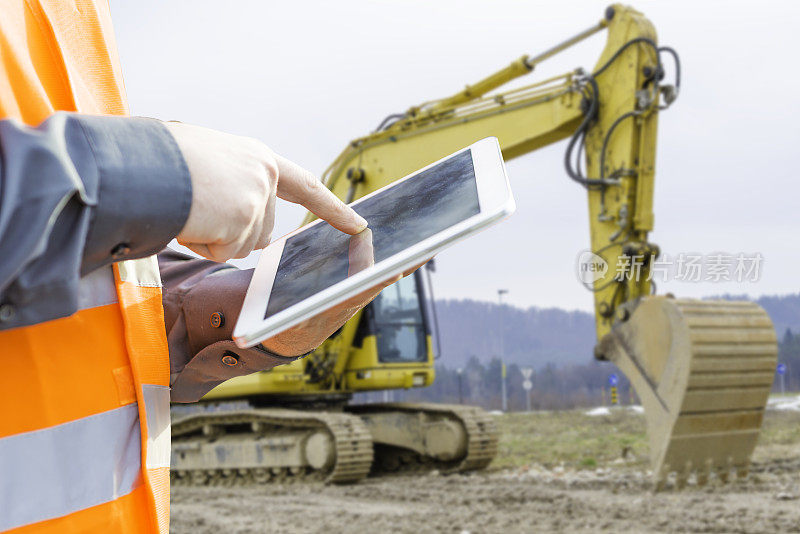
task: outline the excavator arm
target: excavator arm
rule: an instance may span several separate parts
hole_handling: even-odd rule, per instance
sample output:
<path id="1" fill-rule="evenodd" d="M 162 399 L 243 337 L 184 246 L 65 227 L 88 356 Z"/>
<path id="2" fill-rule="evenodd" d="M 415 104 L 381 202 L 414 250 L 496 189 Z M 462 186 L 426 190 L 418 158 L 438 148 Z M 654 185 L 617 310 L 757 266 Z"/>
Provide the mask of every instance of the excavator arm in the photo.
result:
<path id="1" fill-rule="evenodd" d="M 537 56 L 523 56 L 505 68 L 451 96 L 412 107 L 404 113 L 388 116 L 373 134 L 354 140 L 323 174 L 324 183 L 338 196 L 350 202 L 483 137 L 497 136 L 506 161 L 569 138 L 564 161 L 567 176 L 587 190 L 590 227 L 590 261 L 607 269 L 588 286 L 593 293 L 598 343 L 594 352 L 597 359 L 613 361 L 629 377 L 645 407 L 653 470 L 657 483 L 663 483 L 671 471 L 677 473 L 676 483 L 681 486 L 694 471 L 702 484 L 713 470 L 723 480 L 733 467 L 741 475 L 746 473 L 761 424 L 777 355 L 775 333 L 765 312 L 753 303 L 680 300 L 655 295 L 649 271 L 660 249 L 647 238 L 654 225 L 653 204 L 657 116 L 677 98 L 680 82 L 680 64 L 673 49 L 658 45 L 654 26 L 639 12 L 618 4 L 609 7 L 600 23 Z M 506 92 L 492 93 L 497 88 L 534 70 L 537 64 L 604 28 L 608 33 L 605 47 L 592 73 L 578 70 Z M 340 348 L 351 345 L 358 317 L 334 340 Z M 674 60 L 676 74 L 673 85 L 664 83 L 664 59 Z M 335 371 L 343 374 L 348 365 L 340 350 L 336 350 Z"/>
<path id="2" fill-rule="evenodd" d="M 413 107 L 405 113 L 389 117 L 378 132 L 353 141 L 322 176 L 327 186 L 339 197 L 351 200 L 367 194 L 423 166 L 486 136 L 497 136 L 505 160 L 514 159 L 561 140 L 570 138 L 565 162 L 569 176 L 587 189 L 591 231 L 591 250 L 602 257 L 610 267 L 627 266 L 627 275 L 618 280 L 597 279 L 594 287 L 598 339 L 610 330 L 618 304 L 650 294 L 649 265 L 659 250 L 646 239 L 653 226 L 653 190 L 657 118 L 660 105 L 659 92 L 675 93 L 675 88 L 664 89 L 659 79 L 663 74 L 652 24 L 634 10 L 615 6 L 608 9 L 605 18 L 596 25 L 535 58 L 524 57 L 453 96 Z M 532 71 L 539 62 L 607 27 L 608 42 L 592 75 L 579 70 L 507 92 L 485 96 L 490 91 Z M 579 148 L 585 151 L 587 179 L 576 164 Z M 638 255 L 636 263 L 623 258 Z M 641 276 L 631 276 L 635 268 Z"/>

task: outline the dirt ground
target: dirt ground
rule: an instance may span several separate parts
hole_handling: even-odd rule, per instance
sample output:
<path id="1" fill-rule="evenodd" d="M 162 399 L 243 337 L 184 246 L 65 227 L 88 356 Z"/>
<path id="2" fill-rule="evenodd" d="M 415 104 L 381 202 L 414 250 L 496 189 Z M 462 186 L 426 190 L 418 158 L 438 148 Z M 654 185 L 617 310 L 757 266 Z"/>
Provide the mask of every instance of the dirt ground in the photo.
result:
<path id="1" fill-rule="evenodd" d="M 326 486 L 319 483 L 289 484 L 235 488 L 174 488 L 172 502 L 172 533 L 210 533 L 289 532 L 293 533 L 386 532 L 504 533 L 527 532 L 694 532 L 749 533 L 800 532 L 800 412 L 769 412 L 749 479 L 724 485 L 714 481 L 702 489 L 691 484 L 685 490 L 654 493 L 647 468 L 643 417 L 631 411 L 620 411 L 609 416 L 589 417 L 580 412 L 562 412 L 498 415 L 502 438 L 498 458 L 488 471 L 476 474 L 444 476 L 436 472 L 419 475 L 371 478 L 352 486 Z"/>

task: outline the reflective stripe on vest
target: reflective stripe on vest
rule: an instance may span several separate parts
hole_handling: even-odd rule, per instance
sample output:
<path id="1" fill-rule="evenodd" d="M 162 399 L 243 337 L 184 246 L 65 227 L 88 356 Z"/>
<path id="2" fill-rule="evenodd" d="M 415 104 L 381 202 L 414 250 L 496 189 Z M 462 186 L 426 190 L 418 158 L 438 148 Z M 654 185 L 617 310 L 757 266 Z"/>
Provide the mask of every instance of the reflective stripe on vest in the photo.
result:
<path id="1" fill-rule="evenodd" d="M 4 364 L 0 378 L 0 530 L 17 527 L 19 532 L 169 532 L 169 364 L 161 298 L 161 283 L 155 257 L 118 264 L 92 273 L 80 280 L 79 311 L 72 316 L 27 327 L 0 332 L 0 363 Z M 107 1 L 101 0 L 14 0 L 3 3 L 0 21 L 0 119 L 13 117 L 35 126 L 57 110 L 124 115 L 128 112 Z"/>
<path id="2" fill-rule="evenodd" d="M 141 483 L 141 440 L 136 403 L 48 428 L 10 436 L 0 440 L 0 502 L 4 504 L 0 517 L 0 530 L 9 529 L 66 515 L 87 508 L 111 501 L 130 492 Z"/>
<path id="3" fill-rule="evenodd" d="M 170 396 L 168 387 L 156 385 L 142 385 L 146 415 L 147 439 L 145 464 L 148 469 L 170 468 L 171 441 L 171 432 L 169 402 Z"/>

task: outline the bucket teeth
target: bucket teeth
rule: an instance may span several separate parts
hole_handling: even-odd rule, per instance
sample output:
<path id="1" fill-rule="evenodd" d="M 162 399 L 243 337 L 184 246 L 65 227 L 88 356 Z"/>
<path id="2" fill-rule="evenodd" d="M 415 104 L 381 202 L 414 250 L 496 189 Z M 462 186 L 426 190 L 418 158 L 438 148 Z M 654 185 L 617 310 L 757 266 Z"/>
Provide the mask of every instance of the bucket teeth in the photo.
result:
<path id="1" fill-rule="evenodd" d="M 654 491 L 658 492 L 662 491 L 666 489 L 667 480 L 670 472 L 669 465 L 665 464 L 660 470 L 653 472 Z"/>
<path id="2" fill-rule="evenodd" d="M 720 482 L 727 482 L 732 470 L 739 477 L 747 476 L 749 463 L 759 434 L 777 360 L 777 343 L 774 329 L 768 315 L 753 302 L 677 300 L 663 297 L 647 297 L 638 301 L 628 320 L 618 324 L 598 343 L 597 352 L 615 363 L 630 379 L 645 409 L 654 477 L 657 486 L 663 486 L 670 472 L 676 472 L 676 486 L 683 486 L 693 470 L 699 486 L 706 484 L 712 470 Z"/>
<path id="3" fill-rule="evenodd" d="M 736 469 L 736 473 L 737 479 L 746 479 L 749 473 L 749 465 L 743 465 L 741 466 L 737 466 Z"/>
<path id="4" fill-rule="evenodd" d="M 654 491 L 661 491 L 669 487 L 680 490 L 685 488 L 692 480 L 697 487 L 706 486 L 712 478 L 720 483 L 725 484 L 729 482 L 731 473 L 735 473 L 737 479 L 742 479 L 748 476 L 749 469 L 748 464 L 732 465 L 732 457 L 720 463 L 715 464 L 713 459 L 709 458 L 696 466 L 690 461 L 686 462 L 682 469 L 676 469 L 668 464 L 664 464 L 658 474 L 654 476 Z"/>
<path id="5" fill-rule="evenodd" d="M 684 464 L 683 469 L 677 472 L 676 477 L 676 489 L 683 489 L 687 484 L 690 477 L 693 473 L 693 467 L 691 459 Z"/>
<path id="6" fill-rule="evenodd" d="M 722 466 L 717 468 L 716 473 L 717 478 L 723 483 L 727 483 L 729 480 L 729 474 L 730 472 L 727 466 Z"/>
<path id="7" fill-rule="evenodd" d="M 707 485 L 709 478 L 710 473 L 710 469 L 706 467 L 701 470 L 698 470 L 696 477 L 697 485 L 700 487 Z"/>

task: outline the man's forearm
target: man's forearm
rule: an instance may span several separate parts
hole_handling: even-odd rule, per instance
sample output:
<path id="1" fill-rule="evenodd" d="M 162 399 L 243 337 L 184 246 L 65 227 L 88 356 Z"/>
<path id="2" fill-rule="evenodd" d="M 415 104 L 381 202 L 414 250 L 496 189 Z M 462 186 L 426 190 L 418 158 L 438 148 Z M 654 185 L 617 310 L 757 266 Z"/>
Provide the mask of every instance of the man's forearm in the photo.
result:
<path id="1" fill-rule="evenodd" d="M 12 312 L 0 316 L 0 329 L 19 327 L 69 315 L 77 309 L 79 279 L 83 275 L 111 262 L 147 256 L 160 250 L 179 233 L 188 216 L 191 202 L 191 183 L 188 169 L 172 136 L 159 120 L 58 113 L 35 129 L 12 120 L 0 121 L 0 187 L 0 304 Z"/>

